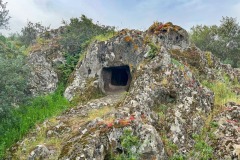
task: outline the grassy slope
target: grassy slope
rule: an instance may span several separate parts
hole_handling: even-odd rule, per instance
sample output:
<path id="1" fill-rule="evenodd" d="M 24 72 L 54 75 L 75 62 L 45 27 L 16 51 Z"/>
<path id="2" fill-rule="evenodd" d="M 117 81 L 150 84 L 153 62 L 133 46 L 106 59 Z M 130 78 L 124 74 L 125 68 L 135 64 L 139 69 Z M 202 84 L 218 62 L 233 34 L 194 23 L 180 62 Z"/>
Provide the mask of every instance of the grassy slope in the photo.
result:
<path id="1" fill-rule="evenodd" d="M 4 156 L 6 149 L 8 148 L 17 141 L 21 139 L 30 129 L 34 127 L 36 123 L 38 123 L 42 122 L 47 118 L 60 114 L 62 112 L 70 106 L 69 102 L 62 96 L 62 91 L 63 87 L 59 87 L 57 91 L 52 94 L 35 98 L 32 101 L 29 105 L 21 107 L 13 111 L 13 116 L 16 118 L 17 122 L 13 124 L 6 123 L 3 128 L 5 129 L 4 134 L 5 135 L 1 135 L 0 142 L 0 158 Z"/>

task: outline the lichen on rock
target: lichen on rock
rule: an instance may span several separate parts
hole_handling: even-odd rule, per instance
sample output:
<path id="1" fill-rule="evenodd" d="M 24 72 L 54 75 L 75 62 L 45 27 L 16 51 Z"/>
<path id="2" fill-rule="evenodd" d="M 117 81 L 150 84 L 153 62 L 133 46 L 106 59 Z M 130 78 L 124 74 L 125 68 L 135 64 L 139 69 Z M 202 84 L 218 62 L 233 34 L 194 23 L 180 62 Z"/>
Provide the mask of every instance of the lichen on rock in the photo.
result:
<path id="1" fill-rule="evenodd" d="M 186 159 L 192 152 L 197 142 L 193 135 L 201 135 L 205 129 L 207 119 L 211 117 L 216 106 L 214 104 L 214 93 L 209 89 L 201 84 L 202 79 L 223 79 L 224 74 L 228 75 L 231 81 L 235 81 L 239 84 L 239 71 L 221 63 L 216 57 L 209 52 L 204 52 L 189 43 L 187 32 L 182 28 L 171 23 L 154 23 L 148 30 L 144 32 L 136 30 L 122 30 L 115 36 L 108 40 L 99 42 L 95 41 L 89 46 L 84 57 L 78 64 L 63 95 L 71 102 L 78 96 L 88 100 L 69 110 L 57 118 L 58 123 L 48 128 L 46 137 L 64 137 L 57 155 L 55 156 L 59 159 L 109 159 L 113 156 L 119 156 L 125 153 L 124 147 L 121 141 L 121 137 L 125 130 L 130 130 L 133 137 L 137 137 L 140 145 L 134 146 L 130 149 L 140 159 L 168 159 L 177 155 L 183 155 Z M 238 148 L 239 142 L 235 140 L 231 145 L 238 149 L 233 150 L 232 148 L 228 151 L 220 144 L 215 148 L 214 152 L 217 158 L 222 158 L 226 156 L 217 152 L 232 154 L 232 153 L 239 154 Z M 95 114 L 99 117 L 90 118 L 91 109 L 99 113 L 102 107 L 111 105 L 111 109 L 107 110 L 107 113 L 101 114 Z M 230 116 L 237 116 L 238 112 L 234 113 L 225 112 L 218 116 L 212 118 L 216 121 Z M 102 93 L 103 98 L 92 100 L 97 93 Z M 224 132 L 220 126 L 215 132 L 222 134 Z M 223 141 L 222 137 L 219 137 L 219 142 Z M 236 126 L 230 126 L 232 130 Z M 237 137 L 231 135 L 234 140 Z M 210 140 L 209 145 L 214 144 Z M 236 109 L 239 105 L 234 105 Z"/>
<path id="2" fill-rule="evenodd" d="M 37 49 L 33 46 L 28 56 L 28 60 L 27 64 L 28 64 L 31 70 L 31 71 L 28 82 L 28 88 L 31 94 L 35 96 L 37 95 L 46 94 L 54 92 L 57 88 L 57 83 L 58 85 L 60 75 L 58 75 L 58 69 L 59 65 L 64 64 L 65 60 L 61 46 L 57 44 L 56 40 L 51 40 L 53 41 L 49 44 L 45 44 L 38 48 Z"/>

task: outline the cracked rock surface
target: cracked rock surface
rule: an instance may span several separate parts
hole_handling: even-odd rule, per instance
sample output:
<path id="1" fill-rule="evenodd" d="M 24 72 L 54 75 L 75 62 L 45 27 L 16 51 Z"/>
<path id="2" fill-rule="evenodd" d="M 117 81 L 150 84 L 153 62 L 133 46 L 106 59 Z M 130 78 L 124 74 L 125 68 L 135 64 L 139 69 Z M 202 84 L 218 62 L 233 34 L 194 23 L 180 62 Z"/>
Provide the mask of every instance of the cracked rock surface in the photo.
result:
<path id="1" fill-rule="evenodd" d="M 214 56 L 210 53 L 202 51 L 189 43 L 187 32 L 182 28 L 171 23 L 164 24 L 154 24 L 145 32 L 134 30 L 122 30 L 114 37 L 106 41 L 98 42 L 93 42 L 89 47 L 84 59 L 79 62 L 63 95 L 70 101 L 79 95 L 94 95 L 96 90 L 104 92 L 104 85 L 108 84 L 102 73 L 103 68 L 111 67 L 128 66 L 131 74 L 131 81 L 128 89 L 124 92 L 109 92 L 104 97 L 88 101 L 66 111 L 59 116 L 46 121 L 29 134 L 27 138 L 17 144 L 11 151 L 11 156 L 14 157 L 21 155 L 26 157 L 38 155 L 43 155 L 45 159 L 53 159 L 104 160 L 128 151 L 123 146 L 121 141 L 125 131 L 127 130 L 131 131 L 131 136 L 136 136 L 140 144 L 132 146 L 129 150 L 143 160 L 147 159 L 156 160 L 168 159 L 176 153 L 183 155 L 188 155 L 194 148 L 196 141 L 193 135 L 200 135 L 205 127 L 206 120 L 211 117 L 214 110 L 214 93 L 199 82 L 203 79 L 223 79 L 223 75 L 226 74 L 233 80 L 240 82 L 240 74 L 239 70 L 231 68 L 232 66 L 224 65 Z M 209 141 L 210 144 L 215 146 L 214 151 L 215 156 L 220 159 L 230 158 L 239 156 L 239 105 L 231 103 L 226 105 L 229 109 L 212 118 L 218 124 L 215 133 L 217 137 L 217 141 Z M 32 143 L 42 145 L 41 149 L 35 146 L 31 146 Z"/>

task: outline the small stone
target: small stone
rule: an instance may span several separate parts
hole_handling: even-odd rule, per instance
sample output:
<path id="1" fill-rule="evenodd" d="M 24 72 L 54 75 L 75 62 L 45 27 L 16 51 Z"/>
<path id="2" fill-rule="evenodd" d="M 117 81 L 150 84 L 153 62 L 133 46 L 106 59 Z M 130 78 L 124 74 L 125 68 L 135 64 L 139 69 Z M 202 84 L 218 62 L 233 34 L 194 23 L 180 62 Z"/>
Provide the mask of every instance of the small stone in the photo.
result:
<path id="1" fill-rule="evenodd" d="M 82 134 L 85 134 L 88 130 L 85 128 L 86 129 L 82 130 Z"/>

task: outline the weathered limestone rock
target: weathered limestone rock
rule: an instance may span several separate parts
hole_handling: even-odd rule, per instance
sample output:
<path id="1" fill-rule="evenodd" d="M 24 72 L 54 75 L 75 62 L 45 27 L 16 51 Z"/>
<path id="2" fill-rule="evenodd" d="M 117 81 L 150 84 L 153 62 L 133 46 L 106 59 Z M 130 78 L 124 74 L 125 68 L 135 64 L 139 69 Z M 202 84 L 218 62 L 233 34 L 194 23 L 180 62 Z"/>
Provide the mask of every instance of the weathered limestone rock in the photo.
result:
<path id="1" fill-rule="evenodd" d="M 55 67 L 62 63 L 65 63 L 65 60 L 63 56 L 61 51 L 60 46 L 59 46 L 55 44 L 49 44 L 37 49 L 37 48 L 31 52 L 28 58 L 28 65 L 30 66 L 31 72 L 29 79 L 29 89 L 31 93 L 31 94 L 35 95 L 44 94 L 50 93 L 56 90 L 58 81 L 58 76 L 56 70 L 58 69 Z"/>
<path id="2" fill-rule="evenodd" d="M 28 158 L 28 160 L 45 159 L 48 158 L 51 153 L 51 152 L 46 146 L 42 145 L 37 145 L 35 149 L 31 152 Z"/>
<path id="3" fill-rule="evenodd" d="M 123 30 L 119 32 L 117 36 L 114 37 L 107 41 L 101 42 L 96 42 L 91 45 L 90 46 L 86 54 L 84 59 L 79 63 L 72 78 L 71 76 L 72 81 L 65 91 L 64 95 L 68 100 L 72 100 L 75 95 L 80 92 L 83 92 L 84 88 L 86 88 L 86 80 L 90 78 L 95 78 L 99 80 L 96 82 L 103 92 L 106 92 L 105 88 L 106 84 L 103 80 L 105 76 L 101 71 L 105 68 L 111 67 L 128 66 L 130 69 L 131 74 L 137 67 L 151 52 L 155 52 L 154 50 L 158 48 L 162 45 L 169 47 L 177 46 L 181 48 L 184 48 L 188 46 L 188 37 L 187 32 L 179 27 L 177 31 L 170 29 L 167 31 L 161 31 L 157 34 L 148 33 L 135 30 Z M 126 83 L 129 84 L 130 82 Z"/>
<path id="4" fill-rule="evenodd" d="M 134 154 L 138 155 L 138 159 L 144 160 L 149 159 L 153 160 L 168 159 L 177 153 L 186 157 L 193 151 L 196 140 L 193 135 L 200 135 L 205 127 L 206 120 L 212 115 L 214 107 L 214 93 L 201 84 L 199 80 L 210 79 L 222 79 L 225 72 L 228 75 L 231 81 L 239 81 L 239 70 L 231 68 L 231 66 L 224 65 L 214 56 L 209 52 L 204 52 L 189 44 L 187 32 L 180 27 L 169 23 L 164 24 L 158 23 L 154 23 L 148 30 L 144 32 L 133 30 L 122 30 L 115 37 L 103 42 L 93 42 L 89 47 L 84 58 L 77 65 L 75 71 L 70 78 L 69 86 L 66 89 L 64 95 L 70 101 L 79 95 L 92 94 L 100 91 L 107 94 L 105 97 L 93 100 L 79 105 L 67 111 L 53 120 L 53 124 L 46 124 L 45 131 L 46 143 L 49 138 L 54 138 L 61 142 L 61 147 L 55 146 L 56 151 L 53 157 L 57 159 L 93 159 L 100 160 L 109 159 L 113 156 L 117 156 L 127 152 L 122 143 L 122 137 L 127 129 L 130 131 L 132 136 L 137 137 L 140 145 L 133 145 L 129 150 Z M 219 124 L 215 134 L 219 136 L 217 142 L 208 141 L 210 144 L 214 143 L 218 144 L 215 149 L 215 156 L 219 158 L 230 158 L 230 154 L 235 157 L 239 156 L 239 105 L 235 104 L 228 104 L 231 109 L 225 111 L 218 116 L 212 118 Z M 43 54 L 42 62 L 48 62 Z M 56 83 L 48 81 L 46 84 Z M 168 149 L 173 146 L 174 149 Z M 196 157 L 190 157 L 191 160 Z"/>
<path id="5" fill-rule="evenodd" d="M 234 103 L 227 103 L 226 106 L 225 110 L 216 116 L 215 116 L 213 120 L 215 124 L 215 125 L 212 130 L 213 130 L 216 137 L 216 142 L 213 142 L 215 147 L 216 153 L 215 151 L 216 157 L 226 159 L 236 159 L 236 160 L 240 158 L 239 150 L 240 140 L 240 105 L 238 105 Z"/>
<path id="6" fill-rule="evenodd" d="M 141 140 L 141 147 L 137 149 L 137 153 L 141 154 L 142 158 L 150 156 L 153 159 L 167 159 L 166 152 L 163 147 L 161 137 L 157 134 L 158 132 L 178 146 L 178 151 L 184 153 L 190 150 L 194 144 L 194 140 L 190 135 L 200 133 L 204 123 L 204 117 L 207 117 L 213 108 L 213 93 L 201 85 L 188 68 L 181 64 L 175 64 L 170 53 L 172 49 L 187 49 L 189 45 L 186 31 L 171 24 L 167 24 L 156 33 L 151 31 L 145 32 L 122 30 L 116 37 L 104 42 L 95 42 L 89 48 L 85 57 L 79 64 L 75 71 L 72 83 L 67 88 L 64 95 L 70 100 L 78 93 L 84 91 L 87 79 L 92 78 L 96 78 L 100 89 L 106 93 L 114 93 L 113 86 L 115 82 L 114 74 L 116 69 L 119 74 L 124 74 L 121 69 L 114 67 L 129 66 L 129 71 L 132 76 L 129 93 L 124 102 L 113 115 L 113 120 L 110 124 L 106 124 L 103 120 L 93 121 L 82 129 L 77 136 L 73 137 L 63 147 L 61 159 L 83 157 L 93 159 L 101 159 L 107 155 L 110 149 L 117 150 L 120 145 L 118 141 L 119 137 L 122 133 L 124 128 L 130 128 Z M 103 148 L 97 153 L 93 152 L 99 148 Z M 130 77 L 127 70 L 125 76 Z M 150 132 L 144 131 L 146 126 Z M 75 153 L 83 153 L 79 156 Z M 147 144 L 146 140 L 152 142 Z M 160 117 L 159 112 L 163 112 Z M 121 82 L 124 79 L 119 78 Z M 146 132 L 149 134 L 140 134 Z M 89 132 L 88 128 L 92 128 Z M 111 71 L 106 71 L 106 68 Z M 134 120 L 131 119 L 132 115 Z"/>

